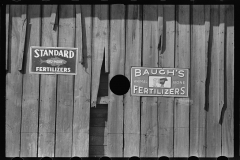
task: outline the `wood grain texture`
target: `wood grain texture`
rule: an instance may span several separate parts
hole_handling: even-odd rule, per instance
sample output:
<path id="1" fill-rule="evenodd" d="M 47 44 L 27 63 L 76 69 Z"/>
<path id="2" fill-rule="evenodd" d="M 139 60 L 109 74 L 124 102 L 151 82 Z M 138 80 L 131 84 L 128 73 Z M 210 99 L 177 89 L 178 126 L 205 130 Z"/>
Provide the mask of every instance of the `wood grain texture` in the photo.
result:
<path id="1" fill-rule="evenodd" d="M 68 157 L 72 156 L 72 135 L 73 111 L 73 95 L 74 91 L 73 86 L 73 76 L 65 75 L 58 75 L 57 84 L 57 106 L 56 129 L 56 141 L 55 156 L 58 157 Z M 59 9 L 59 29 L 58 46 L 61 47 L 74 47 L 75 31 L 75 20 L 74 16 L 75 12 L 73 5 L 60 5 Z"/>
<path id="2" fill-rule="evenodd" d="M 140 5 L 129 5 L 127 10 L 126 33 L 126 54 L 125 71 L 125 75 L 129 80 L 131 79 L 131 75 L 130 70 L 131 70 L 131 66 L 141 66 L 141 58 L 142 36 L 142 10 Z M 130 91 L 125 94 L 124 101 L 124 157 L 127 157 L 138 156 L 139 158 L 140 144 L 140 97 L 134 97 L 130 95 Z"/>
<path id="3" fill-rule="evenodd" d="M 9 23 L 12 24 L 9 30 L 10 35 L 9 36 L 9 61 L 8 59 L 9 66 L 8 71 L 6 77 L 6 153 L 6 157 L 19 157 L 20 155 L 20 146 L 21 114 L 22 92 L 22 73 L 19 72 L 17 67 L 18 57 L 19 39 L 21 32 L 21 27 L 22 21 L 21 16 L 23 11 L 22 10 L 22 6 L 20 5 L 11 5 L 10 8 Z"/>
<path id="4" fill-rule="evenodd" d="M 10 6 L 8 5 L 6 5 L 6 24 L 5 29 L 6 33 L 5 37 L 6 35 L 6 46 L 5 50 L 6 48 L 5 55 L 5 70 L 8 70 L 9 60 L 9 56 L 8 58 L 9 54 L 9 34 L 10 36 L 9 31 L 10 31 L 9 29 L 11 25 L 10 21 L 9 20 L 10 10 Z"/>
<path id="5" fill-rule="evenodd" d="M 38 157 L 43 157 L 47 156 L 50 157 L 54 157 L 55 132 L 56 99 L 56 79 L 57 75 L 46 75 L 42 74 L 40 80 L 41 78 L 40 87 L 40 98 L 39 119 L 39 127 L 38 148 Z M 51 15 L 56 13 L 52 13 L 52 9 L 57 7 L 54 5 L 43 5 L 42 8 L 42 23 L 41 34 L 42 32 L 41 41 L 41 46 L 48 47 L 58 46 L 57 45 L 57 35 L 58 31 L 52 29 L 52 26 L 51 21 L 52 23 Z"/>
<path id="6" fill-rule="evenodd" d="M 21 24 L 22 22 L 21 27 L 21 32 L 20 37 L 19 41 L 20 39 L 19 49 L 18 64 L 18 69 L 21 70 L 22 70 L 23 63 L 24 49 L 26 36 L 27 20 L 27 5 L 22 5 L 22 12 L 23 12 L 21 16 L 22 19 Z"/>
<path id="7" fill-rule="evenodd" d="M 124 74 L 125 48 L 125 6 L 123 5 L 111 5 L 110 12 L 110 51 L 111 55 L 110 56 L 110 68 L 109 79 L 110 79 L 116 75 L 119 74 L 125 75 Z M 112 92 L 109 89 L 109 97 L 110 99 L 108 113 L 108 119 L 107 132 L 108 130 L 107 139 L 107 146 L 106 155 L 110 157 L 123 157 L 123 96 L 116 95 Z"/>
<path id="8" fill-rule="evenodd" d="M 93 37 L 92 42 L 93 40 L 92 53 L 92 78 L 91 89 L 92 87 L 91 96 L 91 107 L 96 107 L 97 96 L 99 87 L 101 68 L 104 58 L 104 53 L 108 53 L 108 36 L 109 28 L 108 5 L 94 5 L 93 25 Z"/>
<path id="9" fill-rule="evenodd" d="M 174 102 L 174 98 L 170 97 L 158 97 L 158 112 L 157 110 L 158 116 L 158 157 L 163 156 L 173 157 L 174 142 L 173 127 L 174 121 L 173 116 Z M 173 68 L 174 66 L 174 62 L 175 32 L 175 6 L 173 5 L 165 5 L 161 7 L 159 7 L 158 11 L 160 19 L 159 28 L 161 32 L 162 29 L 162 49 L 159 55 L 159 62 L 158 66 L 160 67 L 164 67 Z M 162 20 L 162 25 L 161 23 Z"/>
<path id="10" fill-rule="evenodd" d="M 78 63 L 78 73 L 75 77 L 74 96 L 74 108 L 73 131 L 73 149 L 72 156 L 87 157 L 89 153 L 89 132 L 90 110 L 90 101 L 91 69 L 91 54 L 92 56 L 91 48 L 92 26 L 92 17 L 91 13 L 92 9 L 91 5 L 76 5 L 76 16 L 80 18 L 76 19 L 76 48 L 81 48 L 80 45 L 82 45 L 82 50 L 79 50 L 79 55 L 83 55 L 82 63 Z M 77 37 L 82 36 L 82 38 L 77 38 Z M 82 30 L 82 33 L 79 31 Z"/>
<path id="11" fill-rule="evenodd" d="M 206 22 L 203 11 L 205 7 L 202 5 L 192 5 L 192 15 L 191 38 L 191 54 L 190 87 L 190 100 L 192 101 L 192 105 L 190 107 L 190 145 L 189 156 L 205 157 L 205 125 L 206 111 L 204 110 L 205 106 L 205 96 L 206 74 L 207 70 L 205 70 L 207 54 L 205 54 L 206 50 L 205 51 L 206 45 L 206 34 L 205 36 L 206 30 Z"/>
<path id="12" fill-rule="evenodd" d="M 25 63 L 26 67 L 24 67 L 23 82 L 23 89 L 22 106 L 21 139 L 21 149 L 20 156 L 23 157 L 33 157 L 37 156 L 37 147 L 38 125 L 38 119 L 39 97 L 39 75 L 37 74 L 30 74 L 29 72 L 30 54 L 30 47 L 28 46 L 39 46 L 40 44 L 40 33 L 41 21 L 40 17 L 41 13 L 39 5 L 29 5 L 28 8 L 28 26 L 32 26 L 28 28 L 27 33 L 27 37 L 26 41 L 28 45 L 27 48 L 28 48 L 27 53 L 26 51 L 24 55 Z"/>
<path id="13" fill-rule="evenodd" d="M 210 71 L 209 79 L 210 77 L 209 90 L 209 106 L 207 114 L 207 127 L 206 148 L 206 156 L 209 157 L 217 157 L 221 155 L 221 125 L 219 124 L 221 108 L 220 104 L 219 95 L 220 95 L 219 88 L 219 81 L 221 77 L 220 78 L 219 67 L 220 61 L 221 61 L 223 57 L 220 57 L 219 50 L 218 51 L 219 43 L 219 37 L 218 33 L 219 27 L 219 6 L 217 5 L 211 5 L 211 9 L 210 34 L 210 39 L 211 43 L 210 50 L 210 59 L 207 59 L 211 62 L 209 67 Z"/>
<path id="14" fill-rule="evenodd" d="M 157 97 L 142 97 L 141 104 L 142 102 L 141 109 L 141 128 L 140 157 L 157 157 L 158 151 L 157 152 L 158 146 L 158 137 L 157 132 L 158 134 L 157 113 L 158 115 L 157 108 Z M 157 67 L 158 65 L 158 37 L 158 13 L 157 6 L 153 5 L 143 5 L 143 53 L 142 57 L 143 67 Z"/>
<path id="15" fill-rule="evenodd" d="M 177 9 L 176 16 L 177 14 L 176 25 L 176 34 L 175 55 L 175 68 L 183 68 L 190 69 L 190 5 L 178 5 L 176 11 Z M 174 113 L 174 157 L 189 157 L 189 98 L 175 98 Z"/>
<path id="16" fill-rule="evenodd" d="M 224 108 L 222 112 L 223 112 L 222 131 L 222 156 L 231 157 L 235 156 L 234 155 L 234 6 L 232 5 L 228 5 L 227 7 L 226 5 L 225 16 L 225 37 L 225 76 L 225 82 L 224 83 L 225 87 Z"/>

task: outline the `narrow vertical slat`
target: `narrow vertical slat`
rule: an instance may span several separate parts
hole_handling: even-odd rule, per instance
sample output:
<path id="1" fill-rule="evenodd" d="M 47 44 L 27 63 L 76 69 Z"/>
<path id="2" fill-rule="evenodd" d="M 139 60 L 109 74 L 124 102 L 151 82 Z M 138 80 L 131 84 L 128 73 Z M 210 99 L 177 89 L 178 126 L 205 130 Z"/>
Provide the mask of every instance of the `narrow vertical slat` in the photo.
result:
<path id="1" fill-rule="evenodd" d="M 157 97 L 142 97 L 141 114 L 141 136 L 140 157 L 157 157 L 158 138 L 157 131 L 158 127 L 157 120 Z M 143 61 L 143 67 L 157 67 L 158 65 L 158 27 L 158 13 L 157 6 L 155 5 L 143 5 L 143 58 L 142 63 Z"/>
<path id="2" fill-rule="evenodd" d="M 209 67 L 210 71 L 209 79 L 210 77 L 209 90 L 209 105 L 207 115 L 207 135 L 206 140 L 207 144 L 206 153 L 206 157 L 217 157 L 221 155 L 221 125 L 219 124 L 221 108 L 220 104 L 219 95 L 220 95 L 219 88 L 219 83 L 221 76 L 220 78 L 219 67 L 220 61 L 222 60 L 220 56 L 218 46 L 219 48 L 219 33 L 218 35 L 219 27 L 219 6 L 217 5 L 212 5 L 211 8 L 211 24 L 210 29 L 211 27 L 210 34 L 211 43 L 210 50 L 210 59 L 207 59 L 211 62 Z"/>
<path id="3" fill-rule="evenodd" d="M 190 6 L 188 5 L 178 5 L 177 7 L 176 32 L 175 64 L 175 68 L 185 68 L 190 69 Z M 175 98 L 174 113 L 174 157 L 189 157 L 189 98 Z"/>
<path id="4" fill-rule="evenodd" d="M 52 26 L 52 30 L 54 30 L 56 25 L 57 19 L 57 13 L 58 15 L 57 10 L 58 12 L 57 8 L 58 10 L 58 5 L 52 5 L 51 10 L 51 14 L 50 23 Z"/>
<path id="5" fill-rule="evenodd" d="M 223 113 L 225 108 L 224 107 L 224 72 L 224 54 L 225 46 L 224 42 L 225 36 L 225 5 L 219 5 L 219 22 L 218 37 L 219 35 L 218 45 L 219 63 L 219 68 L 218 66 L 219 74 L 219 107 L 220 111 L 219 124 L 222 125 L 222 121 L 223 119 L 224 113 Z M 222 150 L 222 136 L 221 138 L 221 152 Z M 222 156 L 222 151 L 221 154 Z"/>
<path id="6" fill-rule="evenodd" d="M 120 74 L 124 75 L 125 50 L 125 6 L 123 5 L 111 5 L 110 12 L 111 10 L 110 17 L 110 70 L 109 79 L 110 79 L 116 75 Z M 112 157 L 123 157 L 123 96 L 116 95 L 112 92 L 109 89 L 109 98 L 110 98 L 108 114 L 108 123 L 107 127 L 108 131 L 107 138 L 107 148 L 106 155 Z"/>
<path id="7" fill-rule="evenodd" d="M 76 43 L 75 47 L 83 49 L 78 50 L 79 54 L 85 57 L 82 62 L 77 64 L 78 66 L 77 70 L 78 72 L 75 77 L 74 96 L 74 108 L 73 131 L 73 143 L 72 156 L 87 157 L 89 156 L 89 138 L 90 104 L 90 95 L 91 73 L 91 54 L 92 56 L 91 47 L 92 23 L 92 17 L 91 13 L 92 9 L 91 5 L 76 5 Z"/>
<path id="8" fill-rule="evenodd" d="M 18 69 L 21 70 L 22 70 L 23 62 L 24 50 L 26 35 L 27 19 L 27 5 L 23 5 L 22 8 L 23 13 L 22 14 L 21 16 L 22 18 L 21 32 L 19 42 L 20 40 L 19 49 L 18 64 Z"/>
<path id="9" fill-rule="evenodd" d="M 174 98 L 170 97 L 158 97 L 158 151 L 158 157 L 163 156 L 173 157 L 173 151 L 174 147 L 173 140 L 174 142 L 173 135 L 173 125 L 174 121 L 173 116 Z M 163 8 L 163 32 L 162 51 L 160 52 L 159 59 L 159 67 L 173 68 L 174 66 L 174 58 L 175 36 L 175 6 L 173 5 L 164 5 Z"/>
<path id="10" fill-rule="evenodd" d="M 108 52 L 108 23 L 109 19 L 108 14 L 108 5 L 96 5 L 94 6 L 93 25 L 93 39 L 92 58 L 92 80 L 91 89 L 92 87 L 91 96 L 91 107 L 96 107 L 97 96 L 99 87 L 100 77 L 101 68 L 104 57 L 104 53 Z"/>
<path id="11" fill-rule="evenodd" d="M 206 20 L 205 22 L 204 14 L 207 14 L 203 12 L 205 6 L 201 5 L 193 5 L 192 8 L 191 41 L 191 59 L 190 82 L 190 103 L 192 104 L 190 107 L 190 155 L 188 156 L 205 157 L 205 125 L 206 111 L 204 110 L 205 106 L 205 96 L 206 74 L 206 70 L 205 70 L 207 54 L 205 54 L 206 37 L 205 32 L 206 27 L 205 26 Z"/>
<path id="12" fill-rule="evenodd" d="M 20 156 L 23 157 L 36 157 L 37 155 L 37 147 L 38 125 L 38 119 L 39 97 L 39 75 L 37 74 L 30 74 L 29 72 L 30 50 L 30 46 L 39 46 L 40 44 L 40 40 L 41 18 L 41 14 L 40 5 L 29 5 L 28 8 L 28 28 L 26 37 L 27 37 L 26 41 L 28 45 L 27 48 L 27 52 L 25 52 L 24 56 L 26 60 L 24 65 L 25 65 L 23 72 L 24 72 L 23 77 L 23 90 L 22 105 L 21 140 L 21 149 Z"/>
<path id="13" fill-rule="evenodd" d="M 125 75 L 130 81 L 130 74 L 131 66 L 141 66 L 141 58 L 142 36 L 142 10 L 140 5 L 129 5 L 127 10 L 126 33 L 126 54 L 125 71 Z M 140 144 L 140 97 L 134 97 L 130 95 L 130 91 L 125 95 L 124 104 L 124 157 L 138 156 L 139 158 Z"/>
<path id="14" fill-rule="evenodd" d="M 58 157 L 70 157 L 72 154 L 72 133 L 73 111 L 73 76 L 65 75 L 58 75 L 57 92 L 57 108 L 56 131 L 56 141 L 55 156 Z M 74 5 L 60 5 L 59 16 L 59 29 L 58 46 L 61 47 L 74 47 L 75 31 Z"/>
<path id="15" fill-rule="evenodd" d="M 5 59 L 6 57 L 5 62 L 5 69 L 8 70 L 9 61 L 8 63 L 9 57 L 8 59 L 9 53 L 8 54 L 9 50 L 9 48 L 8 50 L 9 46 L 9 42 L 8 44 L 9 38 L 9 28 L 11 25 L 9 20 L 10 10 L 10 6 L 8 5 L 6 5 L 6 30 L 5 28 L 6 34 L 6 48 L 5 57 L 6 55 Z"/>
<path id="16" fill-rule="evenodd" d="M 205 26 L 205 75 L 206 73 L 205 80 L 207 77 L 207 75 L 208 71 L 207 73 L 208 61 L 209 44 L 210 40 L 209 42 L 210 34 L 210 5 L 206 5 L 204 6 L 204 10 Z"/>
<path id="17" fill-rule="evenodd" d="M 234 156 L 234 7 L 233 5 L 229 5 L 227 6 L 226 7 L 226 12 L 224 12 L 226 17 L 225 20 L 225 26 L 226 31 L 225 36 L 225 76 L 225 94 L 224 101 L 225 99 L 223 112 L 222 135 L 222 156 L 224 156 L 229 157 L 229 158 Z"/>
<path id="18" fill-rule="evenodd" d="M 76 15 L 76 21 L 75 25 L 76 31 L 75 44 L 78 49 L 78 61 L 79 63 L 83 63 L 83 51 L 82 53 L 83 48 L 82 39 L 83 39 L 82 30 L 82 24 L 81 20 L 82 22 L 81 6 L 79 5 L 75 5 Z"/>
<path id="19" fill-rule="evenodd" d="M 56 75 L 46 75 L 42 74 L 41 76 L 40 89 L 40 98 L 39 119 L 39 128 L 38 149 L 38 157 L 44 157 L 46 156 L 50 157 L 54 157 L 55 132 L 55 126 L 56 104 Z M 53 5 L 43 5 L 42 8 L 42 24 L 41 35 L 42 33 L 41 40 L 41 46 L 48 47 L 56 47 L 57 45 L 57 29 L 55 32 L 52 28 L 51 19 L 52 12 L 52 8 L 57 7 Z"/>
<path id="20" fill-rule="evenodd" d="M 21 111 L 22 91 L 22 73 L 19 73 L 17 63 L 18 65 L 18 57 L 19 39 L 21 32 L 21 25 L 22 20 L 21 16 L 22 14 L 21 5 L 11 5 L 10 8 L 9 22 L 11 25 L 9 29 L 9 48 L 8 71 L 6 77 L 6 157 L 19 157 L 20 155 L 20 141 L 21 119 Z"/>

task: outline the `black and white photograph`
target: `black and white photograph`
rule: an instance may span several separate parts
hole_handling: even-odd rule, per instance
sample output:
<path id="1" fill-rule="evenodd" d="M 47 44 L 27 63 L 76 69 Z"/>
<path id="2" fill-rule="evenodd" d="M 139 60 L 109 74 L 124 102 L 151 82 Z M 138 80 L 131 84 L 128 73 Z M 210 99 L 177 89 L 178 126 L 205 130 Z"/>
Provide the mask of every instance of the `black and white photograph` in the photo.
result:
<path id="1" fill-rule="evenodd" d="M 86 4 L 76 3 L 62 4 L 4 4 L 5 28 L 1 34 L 5 37 L 4 46 L 6 76 L 5 117 L 5 157 L 129 157 L 151 157 L 157 159 L 164 156 L 169 158 L 182 157 L 216 158 L 222 156 L 233 159 L 235 150 L 234 119 L 235 112 L 234 101 L 238 97 L 234 97 L 235 80 L 234 68 L 235 62 L 234 47 L 234 12 L 237 8 L 232 4 L 167 4 L 163 3 L 155 4 Z"/>

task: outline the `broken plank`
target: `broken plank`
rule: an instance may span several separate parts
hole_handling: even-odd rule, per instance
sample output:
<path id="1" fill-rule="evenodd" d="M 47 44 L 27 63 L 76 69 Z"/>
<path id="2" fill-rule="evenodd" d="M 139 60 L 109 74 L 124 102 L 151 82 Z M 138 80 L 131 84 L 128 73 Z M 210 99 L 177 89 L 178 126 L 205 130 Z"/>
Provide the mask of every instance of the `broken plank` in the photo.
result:
<path id="1" fill-rule="evenodd" d="M 78 73 L 75 77 L 74 96 L 74 104 L 73 127 L 73 141 L 72 156 L 87 157 L 89 154 L 89 132 L 90 110 L 90 97 L 91 89 L 90 91 L 91 79 L 91 54 L 92 56 L 91 48 L 92 26 L 92 14 L 91 16 L 92 9 L 91 5 L 76 5 L 76 14 L 79 18 L 76 19 L 76 30 L 77 28 L 76 37 L 77 42 L 75 47 L 80 48 L 82 47 L 82 50 L 79 50 L 79 55 L 83 55 L 82 63 L 78 63 L 77 66 Z M 82 31 L 82 33 L 79 32 Z"/>
<path id="2" fill-rule="evenodd" d="M 115 76 L 115 75 L 120 74 L 124 75 L 124 71 L 125 49 L 125 6 L 120 4 L 121 5 L 111 5 L 110 22 L 110 54 L 111 52 L 110 58 L 111 56 L 110 63 L 110 68 L 109 79 L 110 79 Z M 123 96 L 116 95 L 112 92 L 109 89 L 109 100 L 110 98 L 108 109 L 108 123 L 107 127 L 108 131 L 107 138 L 107 144 L 106 155 L 110 157 L 123 157 Z"/>
<path id="3" fill-rule="evenodd" d="M 108 52 L 108 33 L 109 29 L 108 22 L 108 5 L 94 5 L 93 26 L 93 37 L 92 42 L 93 40 L 92 55 L 92 81 L 91 86 L 92 90 L 91 93 L 91 107 L 96 107 L 97 95 L 99 87 L 101 69 L 103 61 L 104 53 Z"/>
<path id="4" fill-rule="evenodd" d="M 129 80 L 131 76 L 130 74 L 131 66 L 141 66 L 141 57 L 142 35 L 142 9 L 140 5 L 128 5 L 127 13 L 126 30 L 126 54 L 125 71 L 125 75 Z M 124 110 L 124 144 L 124 157 L 128 157 L 137 156 L 139 157 L 140 153 L 139 154 L 140 146 L 140 97 L 132 97 L 128 91 L 125 95 L 124 102 L 125 109 Z"/>
<path id="5" fill-rule="evenodd" d="M 234 6 L 232 5 L 228 5 L 226 6 L 225 15 L 225 33 L 226 37 L 225 44 L 225 72 L 224 70 L 225 82 L 224 81 L 225 88 L 224 107 L 222 112 L 223 116 L 222 125 L 222 156 L 224 156 L 229 157 L 229 158 L 234 156 Z"/>
<path id="6" fill-rule="evenodd" d="M 177 17 L 176 22 L 176 34 L 175 55 L 175 68 L 183 68 L 190 69 L 190 5 L 178 5 L 177 8 L 176 13 Z M 174 157 L 189 157 L 189 98 L 175 98 L 174 113 Z M 185 82 L 188 83 L 190 82 Z"/>
<path id="7" fill-rule="evenodd" d="M 20 156 L 23 157 L 33 157 L 37 156 L 37 145 L 38 123 L 38 119 L 39 97 L 39 75 L 37 74 L 30 74 L 28 69 L 30 64 L 30 47 L 28 47 L 28 49 L 24 56 L 27 57 L 24 59 L 26 59 L 25 63 L 26 67 L 24 72 L 26 72 L 23 76 L 23 89 L 22 106 L 21 139 L 21 149 Z M 40 31 L 41 21 L 40 14 L 41 16 L 40 6 L 38 5 L 29 5 L 28 8 L 28 21 L 30 25 L 31 23 L 31 30 L 29 29 L 30 27 L 28 27 L 27 36 L 26 42 L 28 42 L 29 46 L 39 46 L 40 44 Z"/>
<path id="8" fill-rule="evenodd" d="M 157 129 L 158 129 L 157 120 L 157 97 L 142 97 L 141 102 L 141 132 L 140 153 L 140 157 L 157 157 L 158 140 Z M 143 5 L 143 53 L 142 57 L 143 57 L 142 61 L 143 67 L 157 67 L 158 65 L 158 13 L 158 9 L 156 5 Z"/>
<path id="9" fill-rule="evenodd" d="M 170 97 L 158 97 L 158 111 L 157 109 L 158 117 L 158 157 L 163 156 L 173 157 L 174 141 L 173 136 L 174 138 L 173 131 L 174 117 L 173 113 L 174 105 L 174 98 Z M 158 11 L 159 17 L 163 16 L 162 25 L 160 22 L 159 26 L 160 30 L 162 28 L 163 41 L 162 42 L 162 50 L 160 53 L 159 58 L 159 62 L 158 67 L 161 67 L 174 68 L 174 59 L 175 37 L 175 6 L 173 5 L 164 5 L 163 7 L 159 7 Z"/>
<path id="10" fill-rule="evenodd" d="M 43 157 L 47 156 L 50 157 L 54 157 L 55 132 L 55 126 L 56 104 L 56 75 L 46 75 L 42 74 L 41 76 L 40 89 L 40 98 L 39 119 L 39 127 L 38 148 L 38 157 Z M 55 43 L 57 40 L 57 31 L 52 30 L 51 20 L 50 16 L 52 12 L 53 5 L 43 5 L 42 8 L 42 27 L 41 31 L 42 35 L 41 40 L 41 45 L 45 47 L 52 47 L 52 46 L 56 47 L 58 45 Z"/>
<path id="11" fill-rule="evenodd" d="M 205 6 L 201 5 L 192 5 L 192 19 L 191 42 L 191 56 L 190 85 L 190 95 L 192 103 L 190 111 L 190 151 L 189 156 L 205 157 L 205 125 L 206 111 L 204 110 L 205 106 L 205 90 L 207 70 L 203 69 L 206 65 L 207 61 L 206 62 L 207 57 L 206 50 L 206 27 L 204 24 L 208 23 L 205 18 L 203 11 Z"/>
<path id="12" fill-rule="evenodd" d="M 20 142 L 21 118 L 21 114 L 22 92 L 22 73 L 18 71 L 18 51 L 19 41 L 17 37 L 20 37 L 21 31 L 21 27 L 20 27 L 22 23 L 21 15 L 22 15 L 21 5 L 11 5 L 9 11 L 10 9 L 9 18 L 9 23 L 11 24 L 11 28 L 9 28 L 9 50 L 8 71 L 6 75 L 6 153 L 6 157 L 19 157 L 20 155 Z"/>
<path id="13" fill-rule="evenodd" d="M 55 156 L 58 157 L 71 157 L 72 155 L 72 135 L 73 109 L 73 96 L 74 92 L 73 85 L 73 80 L 74 76 L 64 75 L 58 75 L 57 84 L 57 106 L 56 129 L 56 141 Z M 74 16 L 75 12 L 74 7 L 73 5 L 60 5 L 59 10 L 59 29 L 58 46 L 61 47 L 74 47 L 75 35 L 75 20 Z"/>
<path id="14" fill-rule="evenodd" d="M 97 100 L 97 104 L 108 104 L 109 102 L 109 97 L 107 96 L 103 96 L 105 97 L 98 97 Z"/>

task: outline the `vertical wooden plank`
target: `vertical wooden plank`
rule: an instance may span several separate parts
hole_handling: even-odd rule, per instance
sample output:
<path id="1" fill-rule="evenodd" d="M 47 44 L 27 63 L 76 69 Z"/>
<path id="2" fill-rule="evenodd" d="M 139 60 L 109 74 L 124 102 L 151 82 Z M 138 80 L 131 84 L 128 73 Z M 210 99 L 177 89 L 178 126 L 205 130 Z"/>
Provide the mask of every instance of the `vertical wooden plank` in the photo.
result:
<path id="1" fill-rule="evenodd" d="M 140 157 L 157 157 L 158 138 L 157 131 L 158 126 L 157 125 L 157 97 L 142 97 L 142 99 L 141 104 L 142 102 L 141 111 L 141 140 L 140 153 Z M 143 62 L 143 66 L 146 67 L 157 67 L 158 65 L 158 30 L 158 15 L 157 6 L 155 5 L 143 5 Z"/>
<path id="2" fill-rule="evenodd" d="M 111 5 L 110 12 L 110 54 L 111 52 L 110 59 L 110 70 L 109 79 L 110 79 L 116 75 L 119 74 L 125 75 L 124 74 L 125 48 L 125 6 L 123 5 Z M 115 95 L 114 93 L 109 90 L 109 98 L 110 98 L 108 114 L 108 123 L 107 128 L 108 132 L 107 137 L 107 150 L 106 155 L 112 157 L 123 157 L 123 96 Z"/>
<path id="3" fill-rule="evenodd" d="M 27 40 L 27 51 L 24 55 L 26 61 L 24 61 L 26 66 L 26 69 L 24 66 L 23 83 L 23 90 L 22 105 L 22 109 L 21 142 L 21 149 L 20 156 L 25 157 L 36 157 L 37 155 L 37 147 L 38 125 L 38 118 L 39 96 L 39 75 L 37 74 L 30 74 L 29 71 L 30 50 L 30 46 L 39 46 L 40 44 L 40 36 L 41 18 L 41 14 L 40 5 L 29 5 L 28 8 L 28 22 L 27 36 L 26 34 Z"/>
<path id="4" fill-rule="evenodd" d="M 158 151 L 158 157 L 163 156 L 173 157 L 173 151 L 174 147 L 173 140 L 173 125 L 174 121 L 173 116 L 174 98 L 170 97 L 158 97 Z M 163 12 L 163 32 L 162 51 L 160 52 L 159 59 L 159 67 L 173 68 L 174 66 L 174 58 L 175 36 L 175 6 L 173 5 L 165 5 L 161 8 L 163 9 L 162 14 Z"/>
<path id="5" fill-rule="evenodd" d="M 73 145 L 72 156 L 87 157 L 89 156 L 89 132 L 90 110 L 90 96 L 91 74 L 91 54 L 92 56 L 91 47 L 92 23 L 92 9 L 91 5 L 76 5 L 76 41 L 76 48 L 81 48 L 79 51 L 85 58 L 83 59 L 83 63 L 78 63 L 78 67 L 77 69 L 78 73 L 75 77 L 74 98 L 74 109 L 73 130 Z M 79 40 L 77 37 L 81 37 Z"/>
<path id="6" fill-rule="evenodd" d="M 220 105 L 219 94 L 220 96 L 219 89 L 219 83 L 221 76 L 220 78 L 219 67 L 220 61 L 222 60 L 219 54 L 218 44 L 219 42 L 219 37 L 218 33 L 219 27 L 219 6 L 217 5 L 212 5 L 211 8 L 211 22 L 210 30 L 211 28 L 210 35 L 211 42 L 210 51 L 210 59 L 208 59 L 210 62 L 210 72 L 209 95 L 209 106 L 207 114 L 207 132 L 206 143 L 207 141 L 206 156 L 209 157 L 217 157 L 221 155 L 221 125 L 219 124 L 221 107 Z"/>
<path id="7" fill-rule="evenodd" d="M 224 84 L 224 62 L 225 42 L 225 9 L 225 5 L 219 5 L 219 22 L 218 37 L 219 35 L 218 42 L 218 46 L 219 64 L 219 106 L 220 112 L 219 123 L 221 127 L 220 129 L 222 129 L 222 121 L 223 119 L 225 107 L 224 104 L 224 91 L 225 93 Z M 222 154 L 222 136 L 221 134 L 221 156 Z M 220 130 L 222 131 L 224 130 Z"/>
<path id="8" fill-rule="evenodd" d="M 57 84 L 57 108 L 56 131 L 56 141 L 55 156 L 58 157 L 68 157 L 72 155 L 72 138 L 73 104 L 73 76 L 65 75 L 58 75 Z M 74 47 L 75 31 L 74 5 L 60 5 L 59 18 L 59 33 L 58 46 L 61 47 Z"/>
<path id="9" fill-rule="evenodd" d="M 108 52 L 108 5 L 96 5 L 94 6 L 93 25 L 93 39 L 92 58 L 92 80 L 91 89 L 92 87 L 91 96 L 91 107 L 96 107 L 97 96 L 99 87 L 100 77 L 101 68 L 103 60 L 104 53 Z"/>
<path id="10" fill-rule="evenodd" d="M 8 54 L 9 50 L 9 48 L 8 50 L 9 46 L 9 41 L 8 43 L 9 39 L 9 28 L 11 25 L 9 19 L 10 10 L 10 6 L 8 5 L 6 5 L 6 31 L 5 29 L 6 33 L 6 48 L 5 57 L 6 55 L 5 59 L 6 57 L 5 62 L 5 69 L 8 70 L 9 61 L 8 63 L 9 57 L 8 59 L 9 53 Z"/>
<path id="11" fill-rule="evenodd" d="M 26 6 L 23 6 L 22 10 L 25 12 L 21 15 L 22 19 L 22 24 L 21 28 L 22 30 L 20 36 L 20 40 L 19 38 L 20 42 L 19 49 L 18 66 L 18 69 L 21 70 L 22 70 L 23 63 L 24 49 L 26 36 L 26 32 L 27 22 L 26 24 L 27 20 L 26 22 L 27 18 L 27 10 Z"/>
<path id="12" fill-rule="evenodd" d="M 209 50 L 208 52 L 209 47 L 210 29 L 210 5 L 206 5 L 204 6 L 204 10 L 205 26 L 205 72 L 206 74 L 205 79 L 207 79 L 207 74 L 208 72 L 207 73 L 208 68 L 207 70 L 208 64 L 208 57 L 209 53 L 208 55 Z"/>
<path id="13" fill-rule="evenodd" d="M 127 10 L 126 33 L 126 54 L 125 71 L 125 75 L 129 80 L 131 75 L 130 70 L 131 70 L 131 66 L 141 66 L 141 58 L 142 36 L 142 10 L 140 5 L 129 5 Z M 134 97 L 130 95 L 130 92 L 127 92 L 124 99 L 124 157 L 138 156 L 139 158 L 140 144 L 140 97 Z"/>
<path id="14" fill-rule="evenodd" d="M 39 127 L 38 148 L 38 157 L 43 157 L 47 156 L 50 157 L 54 157 L 55 132 L 55 126 L 56 104 L 56 75 L 46 75 L 42 74 L 40 80 L 41 80 L 40 85 L 40 98 L 39 119 Z M 56 48 L 57 44 L 56 42 L 57 40 L 57 31 L 52 30 L 51 18 L 52 12 L 52 8 L 57 6 L 51 5 L 43 5 L 42 8 L 42 25 L 41 34 L 42 32 L 41 41 L 41 46 L 50 47 L 55 46 Z"/>
<path id="15" fill-rule="evenodd" d="M 234 104 L 234 7 L 233 5 L 230 5 L 226 6 L 226 12 L 224 12 L 226 17 L 225 20 L 225 26 L 226 31 L 225 36 L 225 76 L 225 95 L 224 100 L 225 100 L 224 104 L 226 108 L 225 107 L 223 113 L 222 134 L 222 156 L 231 157 L 235 156 L 234 155 Z"/>
<path id="16" fill-rule="evenodd" d="M 175 68 L 185 68 L 190 69 L 190 6 L 188 5 L 178 5 L 177 8 L 176 32 L 175 63 Z M 189 157 L 189 98 L 175 98 L 174 111 L 174 157 Z"/>
<path id="17" fill-rule="evenodd" d="M 9 36 L 9 48 L 8 71 L 6 77 L 6 157 L 16 157 L 20 156 L 20 146 L 21 112 L 22 90 L 22 73 L 19 72 L 17 67 L 18 57 L 19 38 L 21 33 L 21 24 L 22 6 L 20 5 L 11 5 L 10 8 L 9 23 L 11 24 L 9 30 L 10 35 Z"/>
<path id="18" fill-rule="evenodd" d="M 202 12 L 205 6 L 201 5 L 192 5 L 192 9 L 191 44 L 191 59 L 190 82 L 190 104 L 191 102 L 190 109 L 190 151 L 189 156 L 205 157 L 205 125 L 206 111 L 204 110 L 205 106 L 205 96 L 206 74 L 206 70 L 205 68 L 206 64 L 205 43 L 206 39 L 205 30 L 205 24 L 206 22 L 204 16 L 207 13 Z"/>

